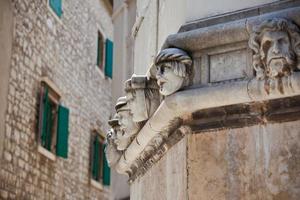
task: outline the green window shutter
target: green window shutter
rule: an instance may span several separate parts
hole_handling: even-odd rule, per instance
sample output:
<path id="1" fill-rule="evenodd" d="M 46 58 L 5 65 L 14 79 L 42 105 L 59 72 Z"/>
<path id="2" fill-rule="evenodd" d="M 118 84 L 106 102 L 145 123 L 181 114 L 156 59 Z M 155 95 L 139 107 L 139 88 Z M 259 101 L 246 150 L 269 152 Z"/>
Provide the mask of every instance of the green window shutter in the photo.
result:
<path id="1" fill-rule="evenodd" d="M 49 0 L 50 7 L 52 8 L 52 9 L 60 19 L 61 15 L 62 17 L 62 0 Z"/>
<path id="2" fill-rule="evenodd" d="M 100 156 L 99 153 L 100 153 L 99 151 L 100 143 L 97 136 L 94 137 L 93 146 L 93 160 L 92 164 L 93 162 L 92 169 L 92 178 L 95 180 L 99 181 L 99 168 L 100 168 L 99 164 L 99 160 Z"/>
<path id="3" fill-rule="evenodd" d="M 68 145 L 69 127 L 69 109 L 60 105 L 59 104 L 58 115 L 57 136 L 56 153 L 56 154 L 61 157 L 66 158 L 68 157 Z"/>
<path id="4" fill-rule="evenodd" d="M 51 135 L 52 121 L 52 117 L 51 106 L 50 101 L 48 95 L 48 88 L 46 88 L 43 97 L 43 103 L 42 122 L 42 126 L 41 141 L 41 145 L 48 150 L 51 150 Z"/>
<path id="5" fill-rule="evenodd" d="M 107 161 L 106 157 L 105 150 L 106 145 L 103 145 L 103 156 L 104 154 L 103 159 L 103 173 L 102 171 L 103 175 L 103 184 L 108 186 L 109 184 L 110 186 L 110 168 Z"/>
<path id="6" fill-rule="evenodd" d="M 108 77 L 112 78 L 113 66 L 113 42 L 108 39 L 106 41 L 106 49 L 105 66 L 105 75 Z"/>

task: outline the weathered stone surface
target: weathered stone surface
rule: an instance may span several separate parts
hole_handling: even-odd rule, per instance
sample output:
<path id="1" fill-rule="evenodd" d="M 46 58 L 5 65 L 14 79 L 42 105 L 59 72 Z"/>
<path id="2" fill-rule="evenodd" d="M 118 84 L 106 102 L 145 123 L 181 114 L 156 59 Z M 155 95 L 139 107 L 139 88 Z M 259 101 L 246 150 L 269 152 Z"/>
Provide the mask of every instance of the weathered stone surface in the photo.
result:
<path id="1" fill-rule="evenodd" d="M 300 194 L 300 182 L 299 175 L 300 169 L 299 165 L 300 137 L 300 121 L 296 121 L 280 124 L 272 124 L 262 125 L 239 129 L 235 129 L 220 131 L 208 132 L 200 134 L 188 136 L 188 187 L 188 191 L 189 199 L 228 199 L 233 200 L 238 199 L 253 200 L 260 199 L 297 200 Z"/>
<path id="2" fill-rule="evenodd" d="M 186 138 L 183 138 L 182 140 L 172 147 L 164 157 L 142 177 L 137 179 L 131 186 L 130 199 L 135 200 L 141 200 L 139 199 L 148 200 L 154 200 L 152 199 L 161 200 L 180 200 L 187 199 L 187 182 L 186 175 L 187 177 L 186 168 Z"/>
<path id="3" fill-rule="evenodd" d="M 272 2 L 276 2 L 276 0 L 250 0 L 246 2 L 235 0 L 228 0 L 224 3 L 220 4 L 217 0 L 205 1 L 207 0 L 197 0 L 199 1 L 188 0 L 187 7 L 187 11 L 186 21 L 190 22 L 196 20 L 210 17 L 225 13 L 231 12 L 236 10 L 247 9 L 256 6 L 269 3 Z"/>
<path id="4" fill-rule="evenodd" d="M 179 32 L 183 32 L 188 31 L 195 29 L 213 25 L 241 19 L 251 17 L 276 11 L 279 11 L 288 8 L 296 7 L 300 5 L 300 1 L 277 1 L 273 3 L 269 4 L 265 4 L 233 12 L 226 13 L 206 18 L 197 19 L 197 20 L 187 23 L 181 26 Z"/>
<path id="5" fill-rule="evenodd" d="M 247 50 L 245 49 L 243 50 L 239 50 L 231 52 L 227 52 L 222 54 L 212 55 L 210 57 L 210 82 L 215 82 L 234 79 L 241 78 L 242 78 L 246 75 L 247 69 Z"/>

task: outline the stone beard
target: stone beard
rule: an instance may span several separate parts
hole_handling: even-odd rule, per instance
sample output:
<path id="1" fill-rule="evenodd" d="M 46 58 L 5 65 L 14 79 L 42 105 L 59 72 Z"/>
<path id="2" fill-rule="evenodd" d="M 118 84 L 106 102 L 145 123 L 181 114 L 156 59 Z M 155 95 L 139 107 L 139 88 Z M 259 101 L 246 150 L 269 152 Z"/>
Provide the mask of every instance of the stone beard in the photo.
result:
<path id="1" fill-rule="evenodd" d="M 155 60 L 155 64 L 157 68 L 156 79 L 159 86 L 159 91 L 162 95 L 167 96 L 172 94 L 179 90 L 183 87 L 188 85 L 191 77 L 192 71 L 191 64 L 192 66 L 192 60 L 187 53 L 180 49 L 174 48 L 169 48 L 161 51 L 157 56 Z"/>
<path id="2" fill-rule="evenodd" d="M 253 66 L 257 73 L 257 77 L 260 79 L 269 78 L 276 78 L 290 75 L 297 67 L 297 59 L 299 59 L 300 49 L 300 35 L 299 30 L 297 26 L 291 22 L 284 19 L 272 19 L 264 22 L 258 27 L 256 31 L 252 33 L 250 37 L 249 44 L 250 48 L 254 51 L 253 60 Z"/>

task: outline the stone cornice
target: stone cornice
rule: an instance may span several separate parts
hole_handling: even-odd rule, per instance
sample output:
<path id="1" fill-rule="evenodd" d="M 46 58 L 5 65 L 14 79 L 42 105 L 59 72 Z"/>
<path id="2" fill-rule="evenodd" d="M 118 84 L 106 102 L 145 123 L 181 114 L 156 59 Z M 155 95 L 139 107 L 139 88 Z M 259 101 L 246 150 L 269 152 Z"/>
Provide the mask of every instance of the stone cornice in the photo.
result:
<path id="1" fill-rule="evenodd" d="M 192 118 L 191 114 L 196 111 L 204 109 L 220 107 L 228 105 L 265 101 L 282 98 L 296 96 L 300 95 L 300 72 L 296 72 L 283 81 L 290 81 L 282 87 L 284 87 L 283 93 L 276 91 L 276 89 L 269 94 L 266 93 L 264 86 L 266 81 L 254 79 L 246 81 L 237 81 L 224 84 L 221 83 L 217 85 L 180 91 L 170 96 L 166 97 L 152 117 L 147 122 L 126 150 L 116 166 L 117 171 L 123 173 L 132 173 L 130 168 L 143 152 L 146 147 L 154 137 L 163 132 L 167 131 L 172 128 L 172 121 L 176 118 L 180 118 L 184 120 L 187 120 Z"/>
<path id="2" fill-rule="evenodd" d="M 300 16 L 299 18 L 300 7 L 296 7 L 294 8 L 290 8 L 276 12 L 270 13 L 263 15 L 232 21 L 226 23 L 218 24 L 188 31 L 170 35 L 166 40 L 162 48 L 163 49 L 170 47 L 174 47 L 182 49 L 189 52 L 195 52 L 201 50 L 223 45 L 236 43 L 243 41 L 248 41 L 250 32 L 254 29 L 252 28 L 265 20 L 275 18 L 287 18 L 293 21 L 300 25 Z"/>
<path id="3" fill-rule="evenodd" d="M 118 152 L 117 162 L 113 166 L 120 173 L 129 175 L 131 181 L 142 175 L 156 162 L 160 159 L 167 150 L 186 134 L 193 132 L 198 132 L 228 127 L 233 128 L 238 126 L 234 120 L 244 125 L 249 126 L 256 124 L 282 120 L 287 114 L 285 110 L 293 109 L 300 110 L 298 104 L 291 103 L 300 96 L 300 62 L 299 47 L 300 33 L 299 29 L 300 19 L 300 7 L 295 7 L 268 14 L 238 20 L 170 35 L 167 39 L 162 50 L 156 58 L 155 63 L 148 73 L 151 80 L 157 80 L 160 94 L 163 99 L 160 103 L 154 106 L 153 98 L 159 99 L 159 94 L 142 90 L 132 94 L 127 91 L 128 117 L 126 122 L 130 125 L 129 121 L 136 123 L 141 122 L 135 111 L 153 107 L 152 111 L 143 122 L 139 123 L 138 130 L 130 139 L 130 143 L 123 152 Z M 273 45 L 278 43 L 278 38 L 269 34 L 270 44 L 263 48 L 263 39 L 265 32 L 274 32 L 286 39 L 286 46 Z M 269 107 L 286 103 L 286 105 L 277 110 Z M 118 121 L 122 128 L 127 129 L 121 117 Z M 291 113 L 291 118 L 299 118 L 299 114 Z M 285 54 L 288 48 L 291 55 Z M 189 128 L 183 129 L 188 131 L 182 131 L 184 126 Z M 274 50 L 278 51 L 275 56 Z"/>

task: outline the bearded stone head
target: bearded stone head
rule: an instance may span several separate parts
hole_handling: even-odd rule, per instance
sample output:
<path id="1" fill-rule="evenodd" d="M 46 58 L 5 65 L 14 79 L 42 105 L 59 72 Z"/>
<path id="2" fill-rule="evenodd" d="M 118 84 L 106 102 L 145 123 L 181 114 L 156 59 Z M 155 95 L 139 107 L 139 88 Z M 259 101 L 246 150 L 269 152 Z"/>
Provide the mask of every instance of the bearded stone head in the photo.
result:
<path id="1" fill-rule="evenodd" d="M 192 60 L 190 56 L 184 51 L 180 49 L 176 48 L 168 48 L 161 51 L 157 56 L 155 60 L 155 64 L 157 68 L 156 79 L 158 84 L 160 88 L 159 92 L 163 95 L 166 96 L 170 95 L 174 93 L 183 87 L 188 85 L 190 80 L 190 76 L 192 72 Z"/>
<path id="2" fill-rule="evenodd" d="M 253 50 L 253 66 L 256 72 L 256 76 L 260 79 L 269 78 L 276 78 L 290 75 L 294 70 L 299 69 L 300 47 L 300 32 L 298 27 L 292 22 L 288 20 L 280 18 L 276 18 L 274 19 L 266 20 L 256 27 L 250 36 L 249 43 L 250 48 Z"/>

